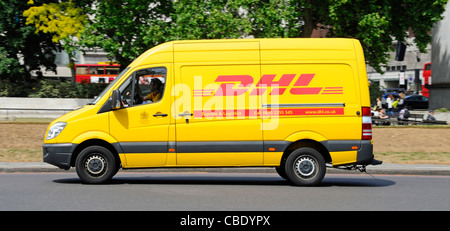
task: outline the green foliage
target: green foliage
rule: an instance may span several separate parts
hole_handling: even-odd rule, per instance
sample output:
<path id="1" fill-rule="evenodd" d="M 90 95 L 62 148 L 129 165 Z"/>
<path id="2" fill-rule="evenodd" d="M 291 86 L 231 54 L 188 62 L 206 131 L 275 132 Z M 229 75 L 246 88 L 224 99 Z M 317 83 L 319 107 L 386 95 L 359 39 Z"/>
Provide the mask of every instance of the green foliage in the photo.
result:
<path id="1" fill-rule="evenodd" d="M 9 56 L 8 52 L 5 47 L 0 47 L 0 74 L 8 74 L 12 71 L 10 68 L 10 66 L 14 64 L 16 60 L 12 57 L 9 57 Z"/>
<path id="2" fill-rule="evenodd" d="M 173 8 L 174 12 L 173 17 L 173 21 L 171 29 L 174 39 L 213 39 L 236 38 L 248 35 L 250 31 L 250 23 L 249 18 L 243 18 L 243 12 L 240 12 L 240 5 L 239 3 L 244 1 L 215 1 L 193 0 L 181 0 L 173 3 Z"/>
<path id="3" fill-rule="evenodd" d="M 21 82 L 16 82 L 8 80 L 3 80 L 1 81 L 0 82 L 0 97 L 24 97 L 28 96 L 29 92 L 32 90 L 34 83 L 26 82 L 25 83 Z"/>
<path id="4" fill-rule="evenodd" d="M 71 82 L 63 82 L 46 80 L 42 80 L 33 90 L 28 96 L 36 98 L 93 98 L 99 94 L 107 85 L 101 84 L 85 84 L 77 83 L 73 86 Z"/>
<path id="5" fill-rule="evenodd" d="M 59 47 L 51 42 L 51 36 L 41 33 L 34 33 L 35 29 L 34 26 L 25 25 L 25 20 L 21 13 L 29 7 L 24 0 L 4 0 L 0 2 L 0 80 L 19 84 L 27 82 L 31 80 L 31 72 L 35 72 L 38 76 L 42 76 L 41 69 L 49 71 L 56 71 L 56 65 L 54 64 L 55 52 Z M 2 87 L 0 91 L 6 91 Z"/>
<path id="6" fill-rule="evenodd" d="M 71 82 L 63 81 L 42 80 L 38 82 L 16 83 L 8 81 L 0 81 L 0 97 L 23 97 L 46 98 L 93 98 L 99 94 L 107 85 L 103 84 L 85 84 L 77 83 L 73 86 Z"/>
<path id="7" fill-rule="evenodd" d="M 434 23 L 441 19 L 447 0 L 325 0 L 321 1 L 303 0 L 164 0 L 157 1 L 147 0 L 98 1 L 86 0 L 39 0 L 33 1 L 13 0 L 0 1 L 0 79 L 23 82 L 30 81 L 30 71 L 38 71 L 42 68 L 55 71 L 54 58 L 54 50 L 61 47 L 69 54 L 72 66 L 75 52 L 79 49 L 101 48 L 110 54 L 110 58 L 120 62 L 123 69 L 147 49 L 167 41 L 182 39 L 213 39 L 254 37 L 258 38 L 279 37 L 310 37 L 314 29 L 323 28 L 329 29 L 326 37 L 346 37 L 360 40 L 364 49 L 366 61 L 379 72 L 389 59 L 389 52 L 394 49 L 392 45 L 394 40 L 406 42 L 408 37 L 414 37 L 414 41 L 421 52 L 425 52 L 425 48 L 431 41 L 430 31 Z"/>
<path id="8" fill-rule="evenodd" d="M 91 24 L 82 36 L 82 43 L 87 47 L 101 47 L 110 54 L 112 58 L 120 62 L 123 68 L 142 53 L 153 46 L 172 40 L 193 39 L 211 39 L 244 38 L 248 36 L 259 37 L 297 37 L 302 26 L 299 20 L 299 14 L 296 10 L 296 1 L 276 0 L 267 0 L 263 1 L 253 0 L 230 0 L 226 1 L 208 0 L 180 0 L 176 1 L 164 0 L 157 2 L 147 0 L 131 1 L 101 1 L 95 2 L 95 7 L 91 7 L 90 13 L 93 17 Z"/>
<path id="9" fill-rule="evenodd" d="M 73 37 L 79 37 L 84 28 L 84 25 L 87 21 L 87 15 L 83 14 L 83 10 L 79 8 L 71 1 L 66 2 L 43 4 L 40 6 L 33 6 L 23 12 L 23 16 L 26 17 L 26 24 L 34 24 L 36 28 L 36 33 L 40 32 L 52 34 L 52 42 L 57 43 L 61 40 Z M 33 4 L 33 1 L 29 1 L 29 4 Z"/>
<path id="10" fill-rule="evenodd" d="M 72 95 L 74 96 L 70 98 L 93 98 L 99 95 L 107 85 L 105 84 L 88 84 L 76 83 L 74 89 L 71 85 Z"/>
<path id="11" fill-rule="evenodd" d="M 377 82 L 371 82 L 369 86 L 370 101 L 371 105 L 376 105 L 376 98 L 379 97 L 381 98 L 383 94 L 383 93 L 380 89 L 379 83 Z"/>
<path id="12" fill-rule="evenodd" d="M 80 39 L 84 46 L 93 48 L 100 47 L 110 54 L 110 56 L 120 63 L 124 68 L 142 53 L 154 46 L 167 41 L 173 37 L 169 32 L 170 27 L 168 26 L 171 22 L 171 16 L 173 12 L 172 2 L 168 0 L 162 0 L 158 2 L 147 0 L 131 0 L 127 1 L 96 1 L 94 7 L 89 6 L 89 12 L 93 17 L 90 25 Z"/>
<path id="13" fill-rule="evenodd" d="M 329 11 L 330 12 L 328 21 L 329 25 L 333 25 L 332 35 L 339 37 L 349 37 L 359 39 L 361 42 L 365 52 L 365 57 L 369 64 L 381 73 L 381 65 L 388 63 L 389 57 L 388 52 L 394 49 L 392 45 L 394 40 L 405 42 L 407 37 L 413 37 L 411 33 L 414 33 L 414 41 L 421 52 L 426 52 L 425 48 L 431 41 L 431 37 L 429 33 L 434 23 L 442 19 L 442 14 L 444 11 L 447 0 L 384 0 L 330 0 Z"/>
<path id="14" fill-rule="evenodd" d="M 81 8 L 77 7 L 77 5 L 70 0 L 68 1 L 62 1 L 55 3 L 43 4 L 39 6 L 33 6 L 23 12 L 23 16 L 26 17 L 26 25 L 33 24 L 36 29 L 36 33 L 42 32 L 46 34 L 50 34 L 52 37 L 52 42 L 61 46 L 69 56 L 69 64 L 72 74 L 72 84 L 75 84 L 75 72 L 74 68 L 76 52 L 80 49 L 80 47 L 78 39 L 81 35 L 87 22 L 88 17 Z M 30 0 L 27 4 L 34 4 L 34 0 Z"/>
<path id="15" fill-rule="evenodd" d="M 167 41 L 181 39 L 205 39 L 244 38 L 250 36 L 258 38 L 279 37 L 310 37 L 314 29 L 323 28 L 330 29 L 327 37 L 348 37 L 360 40 L 365 52 L 365 58 L 372 67 L 381 73 L 381 66 L 387 63 L 389 59 L 389 52 L 394 49 L 392 45 L 394 40 L 405 42 L 408 37 L 413 36 L 406 31 L 414 32 L 414 40 L 421 52 L 425 52 L 425 48 L 431 41 L 429 32 L 433 24 L 442 18 L 447 0 L 328 0 L 324 1 L 302 0 L 229 0 L 225 1 L 209 0 L 179 0 L 175 1 L 165 0 L 158 2 L 144 0 L 138 1 L 131 0 L 127 1 L 96 1 L 95 7 L 91 7 L 91 13 L 94 17 L 89 28 L 83 36 L 83 43 L 90 47 L 102 47 L 125 67 L 135 58 L 144 51 L 156 45 Z"/>
<path id="16" fill-rule="evenodd" d="M 434 111 L 441 112 L 446 112 L 450 111 L 446 108 L 439 108 L 441 109 L 437 109 Z"/>
<path id="17" fill-rule="evenodd" d="M 266 0 L 262 1 L 254 0 L 250 0 L 246 1 L 241 1 L 243 9 L 248 12 L 247 15 L 251 30 L 249 34 L 256 38 L 293 37 L 299 37 L 302 30 L 302 26 L 300 21 L 305 13 L 305 11 L 298 8 L 299 5 L 304 6 L 303 0 L 297 7 L 296 4 L 297 1 L 271 0 Z"/>

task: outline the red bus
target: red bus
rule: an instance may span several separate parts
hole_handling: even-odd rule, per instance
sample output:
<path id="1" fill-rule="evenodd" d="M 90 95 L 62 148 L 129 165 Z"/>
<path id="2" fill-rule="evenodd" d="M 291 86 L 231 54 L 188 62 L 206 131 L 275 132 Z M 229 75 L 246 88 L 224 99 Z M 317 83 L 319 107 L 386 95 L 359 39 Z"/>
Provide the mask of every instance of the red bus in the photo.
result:
<path id="1" fill-rule="evenodd" d="M 432 80 L 431 79 L 431 63 L 426 63 L 425 65 L 424 63 L 423 73 L 423 77 L 424 81 L 422 81 L 422 94 L 427 97 L 429 97 L 429 91 L 428 86 L 431 85 Z"/>
<path id="2" fill-rule="evenodd" d="M 112 81 L 117 77 L 120 72 L 120 64 L 112 64 L 108 62 L 93 64 L 75 64 L 76 78 L 76 82 L 81 83 L 108 83 Z"/>

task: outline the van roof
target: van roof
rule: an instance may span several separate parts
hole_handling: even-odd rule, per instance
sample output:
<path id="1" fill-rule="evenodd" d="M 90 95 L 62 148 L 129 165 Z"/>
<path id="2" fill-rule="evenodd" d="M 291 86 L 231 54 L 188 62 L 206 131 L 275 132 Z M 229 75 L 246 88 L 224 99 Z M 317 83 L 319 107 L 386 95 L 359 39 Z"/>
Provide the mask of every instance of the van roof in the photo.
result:
<path id="1" fill-rule="evenodd" d="M 179 40 L 167 42 L 154 47 L 145 52 L 133 62 L 130 66 L 134 66 L 148 64 L 157 62 L 164 63 L 175 61 L 186 62 L 189 58 L 198 62 L 207 62 L 208 55 L 199 55 L 196 60 L 192 55 L 204 52 L 221 51 L 237 52 L 238 51 L 254 51 L 259 53 L 251 60 L 265 62 L 285 62 L 307 60 L 353 60 L 356 58 L 355 51 L 355 45 L 360 46 L 359 41 L 355 39 L 341 38 L 261 38 L 259 39 L 221 39 L 199 40 Z M 173 51 L 186 53 L 184 58 L 180 56 L 179 60 L 174 59 L 171 55 Z M 242 55 L 231 56 L 230 57 L 241 58 Z M 152 59 L 147 59 L 151 55 Z M 218 61 L 223 61 L 223 59 L 219 59 Z"/>

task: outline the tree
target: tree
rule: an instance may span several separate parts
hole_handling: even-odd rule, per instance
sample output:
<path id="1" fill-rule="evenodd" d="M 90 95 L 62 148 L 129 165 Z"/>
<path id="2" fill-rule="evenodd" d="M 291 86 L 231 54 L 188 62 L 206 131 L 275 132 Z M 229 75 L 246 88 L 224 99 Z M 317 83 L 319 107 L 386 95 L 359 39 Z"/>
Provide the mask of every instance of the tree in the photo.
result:
<path id="1" fill-rule="evenodd" d="M 302 27 L 301 16 L 303 11 L 299 11 L 300 6 L 295 5 L 293 1 L 279 0 L 244 0 L 242 7 L 247 13 L 245 16 L 249 18 L 251 30 L 250 35 L 256 38 L 291 37 L 299 37 Z"/>
<path id="2" fill-rule="evenodd" d="M 245 12 L 240 8 L 245 1 L 238 1 L 234 0 L 228 1 L 206 0 L 181 0 L 173 3 L 174 13 L 172 16 L 171 33 L 174 39 L 220 39 L 241 38 L 251 34 L 251 23 L 248 17 L 245 17 Z"/>
<path id="3" fill-rule="evenodd" d="M 7 81 L 15 86 L 21 85 L 21 89 L 14 89 L 6 95 L 11 96 L 23 96 L 28 89 L 23 86 L 23 83 L 30 82 L 32 77 L 31 73 L 34 72 L 38 77 L 42 77 L 41 69 L 48 71 L 56 71 L 56 66 L 54 63 L 55 56 L 54 51 L 58 49 L 58 46 L 53 44 L 50 36 L 43 33 L 34 33 L 35 30 L 33 26 L 29 26 L 25 24 L 25 20 L 22 16 L 22 12 L 28 8 L 26 2 L 19 0 L 8 0 L 4 1 L 0 1 L 0 80 L 3 82 Z M 3 92 L 5 89 L 1 89 Z"/>
<path id="4" fill-rule="evenodd" d="M 431 41 L 429 32 L 434 23 L 441 19 L 447 0 L 325 0 L 321 1 L 305 0 L 165 0 L 154 1 L 146 0 L 97 1 L 79 0 L 66 1 L 57 4 L 63 13 L 54 18 L 49 18 L 51 13 L 37 14 L 49 16 L 48 22 L 67 21 L 71 20 L 59 20 L 64 16 L 71 15 L 70 19 L 89 13 L 91 20 L 85 30 L 80 34 L 81 29 L 67 37 L 71 42 L 76 41 L 75 36 L 79 37 L 83 46 L 89 48 L 101 47 L 110 54 L 110 58 L 120 62 L 123 69 L 147 49 L 167 41 L 182 39 L 212 39 L 253 37 L 257 38 L 280 37 L 310 37 L 315 29 L 325 28 L 329 31 L 326 37 L 342 37 L 358 39 L 362 44 L 367 62 L 380 73 L 382 65 L 389 61 L 389 51 L 394 50 L 393 41 L 397 40 L 405 43 L 408 37 L 414 37 L 414 41 L 422 53 Z M 83 8 L 86 13 L 78 11 L 70 12 L 75 6 Z M 61 27 L 53 32 L 53 34 L 63 35 Z M 81 24 L 86 23 L 82 17 L 77 21 Z M 69 44 L 68 40 L 64 40 L 62 36 L 58 40 Z M 52 14 L 58 15 L 56 6 Z M 36 24 L 38 28 L 43 24 Z M 45 26 L 42 31 L 48 30 Z"/>
<path id="5" fill-rule="evenodd" d="M 393 41 L 398 40 L 406 44 L 407 38 L 412 37 L 415 44 L 421 52 L 426 52 L 426 47 L 431 41 L 430 31 L 434 23 L 442 19 L 442 13 L 444 12 L 447 0 L 327 0 L 320 1 L 308 0 L 265 0 L 261 1 L 241 0 L 242 7 L 247 10 L 252 30 L 250 34 L 257 38 L 264 37 L 310 37 L 314 29 L 325 28 L 329 30 L 327 37 L 341 37 L 358 39 L 362 44 L 365 54 L 366 61 L 379 72 L 381 72 L 381 66 L 389 61 L 389 52 L 394 50 Z"/>
<path id="6" fill-rule="evenodd" d="M 162 0 L 158 2 L 147 0 L 114 1 L 110 0 L 108 1 L 95 1 L 94 6 L 90 8 L 89 14 L 93 17 L 90 25 L 83 34 L 81 38 L 83 45 L 89 48 L 100 47 L 104 49 L 111 57 L 120 63 L 122 68 L 124 68 L 142 53 L 154 46 L 167 41 L 171 38 L 169 31 L 170 27 L 166 25 L 171 23 L 171 14 L 173 13 L 172 2 L 169 0 Z"/>
<path id="7" fill-rule="evenodd" d="M 26 24 L 33 24 L 36 28 L 36 33 L 42 32 L 44 33 L 51 34 L 53 43 L 59 44 L 65 50 L 69 57 L 69 67 L 71 68 L 72 78 L 72 84 L 75 84 L 75 62 L 76 54 L 79 49 L 78 39 L 83 31 L 84 30 L 84 26 L 87 22 L 87 15 L 71 1 L 65 2 L 42 4 L 41 6 L 33 6 L 23 12 L 24 17 L 26 17 Z M 34 4 L 34 0 L 30 0 L 27 4 Z"/>
<path id="8" fill-rule="evenodd" d="M 447 0 L 327 0 L 320 1 L 306 0 L 265 0 L 191 1 L 178 0 L 173 2 L 174 10 L 172 29 L 176 39 L 237 38 L 251 36 L 258 38 L 283 37 L 299 37 L 310 38 L 314 29 L 325 28 L 329 31 L 326 37 L 335 37 L 354 38 L 360 41 L 364 50 L 366 61 L 381 74 L 381 67 L 389 61 L 389 52 L 394 50 L 393 42 L 397 40 L 406 43 L 408 37 L 413 37 L 415 44 L 421 52 L 426 52 L 426 47 L 431 41 L 430 31 L 434 23 L 440 20 L 444 11 Z"/>
<path id="9" fill-rule="evenodd" d="M 163 0 L 155 2 L 146 0 L 142 1 L 128 0 L 130 1 L 96 1 L 90 12 L 93 18 L 90 26 L 82 36 L 83 43 L 88 47 L 101 47 L 106 51 L 125 68 L 129 63 L 144 51 L 158 44 L 172 40 L 193 39 L 209 39 L 242 38 L 252 35 L 258 37 L 290 37 L 296 34 L 286 30 L 287 25 L 282 25 L 283 21 L 291 22 L 285 18 L 289 18 L 291 7 L 283 0 L 268 1 L 246 0 L 230 0 L 226 1 L 208 0 L 179 0 L 175 1 Z M 300 24 L 297 22 L 289 27 L 298 30 Z"/>
<path id="10" fill-rule="evenodd" d="M 406 43 L 407 37 L 414 37 L 414 41 L 421 52 L 426 52 L 425 48 L 431 41 L 430 31 L 434 23 L 442 19 L 442 14 L 444 11 L 447 0 L 340 0 L 329 0 L 329 17 L 325 22 L 333 27 L 330 36 L 355 38 L 360 40 L 364 49 L 366 61 L 380 73 L 382 64 L 387 64 L 389 57 L 388 51 L 394 51 L 393 41 L 397 40 Z"/>

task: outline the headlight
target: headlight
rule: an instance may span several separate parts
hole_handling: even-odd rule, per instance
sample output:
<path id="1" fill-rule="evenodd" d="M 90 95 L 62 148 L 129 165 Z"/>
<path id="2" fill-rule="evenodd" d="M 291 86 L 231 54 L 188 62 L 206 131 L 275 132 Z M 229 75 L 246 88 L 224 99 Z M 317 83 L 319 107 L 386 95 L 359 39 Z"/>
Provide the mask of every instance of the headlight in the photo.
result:
<path id="1" fill-rule="evenodd" d="M 58 136 L 63 130 L 67 124 L 68 123 L 62 122 L 57 122 L 50 128 L 47 135 L 46 140 L 49 140 L 54 138 Z"/>

